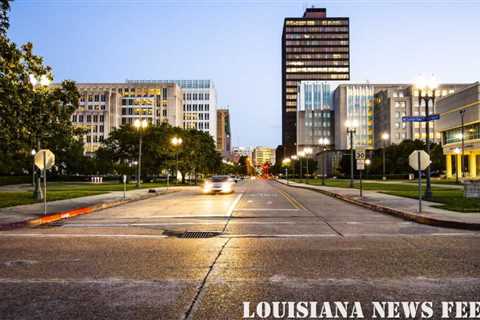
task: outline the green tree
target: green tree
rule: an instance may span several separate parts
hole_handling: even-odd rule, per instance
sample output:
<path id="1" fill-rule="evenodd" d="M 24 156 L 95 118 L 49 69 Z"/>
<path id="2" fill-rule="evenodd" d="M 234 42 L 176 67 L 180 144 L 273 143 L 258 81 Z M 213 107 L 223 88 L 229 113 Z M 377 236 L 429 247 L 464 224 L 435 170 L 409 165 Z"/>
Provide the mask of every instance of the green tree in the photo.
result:
<path id="1" fill-rule="evenodd" d="M 31 169 L 31 148 L 50 148 L 57 155 L 57 172 L 66 172 L 76 169 L 75 163 L 72 167 L 67 161 L 74 151 L 77 159 L 83 156 L 83 151 L 79 152 L 81 143 L 74 138 L 76 132 L 70 121 L 71 115 L 78 106 L 79 95 L 74 83 L 70 81 L 64 81 L 59 85 L 49 88 L 39 86 L 35 87 L 30 83 L 30 76 L 43 77 L 52 80 L 52 72 L 51 68 L 43 64 L 43 59 L 33 53 L 33 47 L 31 43 L 27 43 L 19 47 L 7 37 L 8 22 L 9 1 L 2 0 L 0 10 L 0 174 L 23 173 Z"/>

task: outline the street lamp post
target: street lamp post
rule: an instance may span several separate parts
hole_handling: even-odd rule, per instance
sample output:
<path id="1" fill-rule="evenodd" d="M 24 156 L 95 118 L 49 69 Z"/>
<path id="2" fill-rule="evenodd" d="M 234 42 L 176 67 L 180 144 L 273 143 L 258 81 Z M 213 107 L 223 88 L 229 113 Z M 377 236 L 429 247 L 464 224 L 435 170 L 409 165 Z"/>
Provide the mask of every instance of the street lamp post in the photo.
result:
<path id="1" fill-rule="evenodd" d="M 171 140 L 172 145 L 175 147 L 176 151 L 176 178 L 178 183 L 178 166 L 179 162 L 178 157 L 178 151 L 180 144 L 181 146 L 183 142 L 182 138 L 179 138 L 175 136 Z"/>
<path id="2" fill-rule="evenodd" d="M 313 153 L 313 149 L 309 147 L 304 149 L 304 152 L 306 156 L 306 165 L 307 175 L 307 179 L 308 179 L 310 175 L 309 170 L 309 156 Z"/>
<path id="3" fill-rule="evenodd" d="M 47 75 L 43 75 L 37 76 L 33 74 L 29 74 L 29 80 L 34 90 L 37 88 L 45 88 L 49 86 L 51 81 Z M 38 201 L 44 199 L 44 196 L 40 187 L 41 182 L 41 178 L 40 174 L 36 175 L 35 165 L 33 165 L 34 175 L 33 173 L 34 185 L 33 198 Z M 41 151 L 41 142 L 38 131 L 34 136 L 36 140 L 37 144 L 37 149 Z M 36 155 L 33 152 L 37 150 L 33 149 L 32 152 L 32 156 Z"/>
<path id="4" fill-rule="evenodd" d="M 34 147 L 31 151 L 32 159 L 32 185 L 35 189 L 35 161 L 34 161 L 36 153 L 36 149 L 35 151 Z"/>
<path id="5" fill-rule="evenodd" d="M 291 158 L 292 162 L 293 176 L 294 178 L 295 176 L 295 160 L 299 159 L 298 158 L 298 156 L 296 155 L 292 155 Z"/>
<path id="6" fill-rule="evenodd" d="M 327 146 L 330 143 L 328 138 L 320 138 L 318 142 L 319 142 L 319 144 L 322 148 L 323 153 L 322 156 L 323 160 L 322 169 L 322 186 L 325 186 L 326 167 L 326 156 Z"/>
<path id="7" fill-rule="evenodd" d="M 458 185 L 459 181 L 459 175 L 458 170 L 459 172 L 458 168 L 460 164 L 459 164 L 458 160 L 458 156 L 461 152 L 461 151 L 457 146 L 454 151 L 457 156 L 456 157 L 456 169 L 455 167 L 456 175 L 456 182 Z"/>
<path id="8" fill-rule="evenodd" d="M 285 173 L 287 184 L 287 186 L 289 182 L 288 181 L 288 167 L 291 162 L 291 159 L 290 158 L 286 158 L 282 160 L 282 161 L 283 166 L 285 166 Z"/>
<path id="9" fill-rule="evenodd" d="M 433 76 L 427 83 L 421 76 L 417 81 L 415 86 L 418 90 L 418 103 L 420 108 L 422 101 L 426 102 L 425 103 L 425 116 L 427 119 L 429 116 L 429 102 L 432 101 L 432 107 L 434 106 L 437 86 L 438 86 L 436 81 Z M 432 199 L 431 180 L 431 170 L 429 165 L 426 169 L 426 184 L 425 199 Z M 425 129 L 426 136 L 426 151 L 430 157 L 430 128 L 428 118 L 426 123 L 426 131 Z"/>
<path id="10" fill-rule="evenodd" d="M 347 129 L 347 133 L 350 137 L 350 187 L 353 188 L 354 186 L 354 148 L 353 150 L 354 143 L 353 138 L 354 140 L 354 135 L 356 132 L 357 122 L 355 121 L 356 120 L 352 121 L 346 120 L 345 125 Z"/>
<path id="11" fill-rule="evenodd" d="M 466 110 L 464 109 L 463 109 L 459 111 L 461 118 L 461 150 L 462 154 L 461 163 L 461 175 L 463 179 L 465 177 L 464 172 L 466 171 L 465 168 L 464 162 L 465 154 L 465 147 L 464 142 L 465 137 L 464 130 L 464 115 Z"/>
<path id="12" fill-rule="evenodd" d="M 137 118 L 134 122 L 134 126 L 137 130 L 139 133 L 139 152 L 138 157 L 137 176 L 137 180 L 136 187 L 140 189 L 141 183 L 141 165 L 142 149 L 143 135 L 142 133 L 143 129 L 147 128 L 148 124 L 147 120 L 145 119 L 141 120 Z"/>
<path id="13" fill-rule="evenodd" d="M 303 179 L 303 168 L 302 159 L 305 155 L 305 152 L 303 151 L 299 151 L 297 155 L 300 161 L 300 179 Z"/>
<path id="14" fill-rule="evenodd" d="M 386 149 L 386 143 L 389 138 L 389 134 L 385 132 L 382 135 L 383 144 L 382 157 L 382 170 L 383 174 L 382 176 L 382 180 L 387 180 L 386 175 L 386 155 L 385 157 Z"/>

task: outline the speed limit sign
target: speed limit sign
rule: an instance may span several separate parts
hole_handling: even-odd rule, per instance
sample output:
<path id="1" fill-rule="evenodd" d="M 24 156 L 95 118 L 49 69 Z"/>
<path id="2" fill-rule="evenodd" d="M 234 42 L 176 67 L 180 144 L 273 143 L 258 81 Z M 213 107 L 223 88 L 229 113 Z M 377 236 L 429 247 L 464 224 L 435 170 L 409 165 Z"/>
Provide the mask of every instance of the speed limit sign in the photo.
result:
<path id="1" fill-rule="evenodd" d="M 366 158 L 366 149 L 364 148 L 357 148 L 355 151 L 355 158 L 358 160 L 365 160 Z"/>

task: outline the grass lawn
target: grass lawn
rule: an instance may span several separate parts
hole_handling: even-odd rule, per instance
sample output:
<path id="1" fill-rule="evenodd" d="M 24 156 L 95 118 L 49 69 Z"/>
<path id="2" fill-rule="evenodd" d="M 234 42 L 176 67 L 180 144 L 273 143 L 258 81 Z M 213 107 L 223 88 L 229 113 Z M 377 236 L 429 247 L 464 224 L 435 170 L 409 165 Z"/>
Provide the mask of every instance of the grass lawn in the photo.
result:
<path id="1" fill-rule="evenodd" d="M 432 187 L 433 198 L 432 201 L 440 203 L 439 204 L 438 208 L 462 212 L 480 212 L 480 199 L 466 199 L 463 195 L 463 190 L 460 189 Z M 389 184 L 364 182 L 363 185 L 364 190 L 375 190 L 384 193 L 399 196 L 418 199 L 418 187 L 414 184 Z M 326 186 L 345 188 L 349 188 L 349 180 L 337 179 L 326 179 Z M 321 185 L 321 179 L 310 179 L 305 181 L 312 185 Z M 354 188 L 359 188 L 359 184 L 357 180 L 354 185 Z M 304 182 L 300 179 L 294 179 L 295 182 Z M 425 191 L 425 184 L 422 184 L 422 190 Z"/>
<path id="2" fill-rule="evenodd" d="M 76 182 L 54 182 L 48 183 L 47 181 L 47 200 L 52 201 L 76 198 L 81 197 L 102 194 L 114 191 L 123 191 L 123 184 L 117 183 L 110 183 L 96 184 Z M 30 204 L 37 202 L 32 199 L 32 191 L 27 191 L 11 192 L 5 191 L 7 192 L 0 192 L 0 208 L 19 205 Z M 154 188 L 167 186 L 165 183 L 143 183 L 140 188 Z M 127 190 L 132 190 L 136 189 L 135 184 L 127 184 Z"/>

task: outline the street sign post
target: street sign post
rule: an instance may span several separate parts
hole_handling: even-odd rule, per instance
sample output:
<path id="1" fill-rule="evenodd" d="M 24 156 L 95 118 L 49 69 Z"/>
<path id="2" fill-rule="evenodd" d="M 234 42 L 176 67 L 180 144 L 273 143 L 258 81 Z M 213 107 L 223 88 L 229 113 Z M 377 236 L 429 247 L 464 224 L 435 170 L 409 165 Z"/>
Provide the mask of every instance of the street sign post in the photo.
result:
<path id="1" fill-rule="evenodd" d="M 357 159 L 356 162 L 356 167 L 359 172 L 360 193 L 360 197 L 363 198 L 363 191 L 362 174 L 364 169 L 365 171 L 365 160 L 363 159 Z"/>
<path id="2" fill-rule="evenodd" d="M 48 149 L 42 149 L 37 152 L 34 159 L 35 166 L 37 166 L 42 172 L 44 180 L 44 215 L 46 215 L 47 209 L 47 182 L 46 171 L 53 167 L 55 163 L 55 155 Z"/>
<path id="3" fill-rule="evenodd" d="M 419 207 L 418 212 L 422 212 L 422 176 L 422 171 L 426 169 L 431 163 L 430 156 L 423 150 L 415 150 L 410 154 L 409 159 L 409 164 L 414 170 L 418 171 L 418 189 L 419 203 Z"/>

